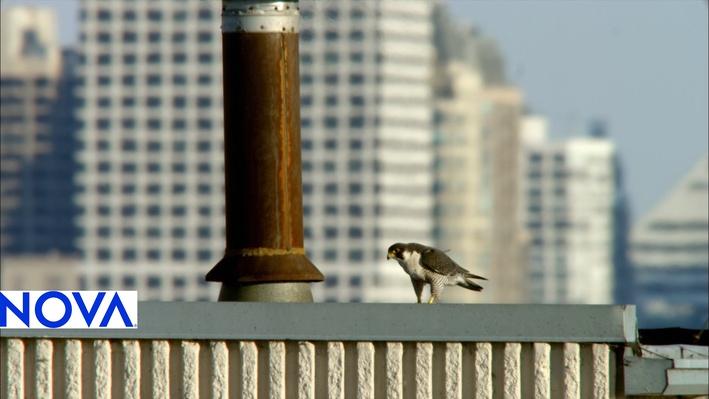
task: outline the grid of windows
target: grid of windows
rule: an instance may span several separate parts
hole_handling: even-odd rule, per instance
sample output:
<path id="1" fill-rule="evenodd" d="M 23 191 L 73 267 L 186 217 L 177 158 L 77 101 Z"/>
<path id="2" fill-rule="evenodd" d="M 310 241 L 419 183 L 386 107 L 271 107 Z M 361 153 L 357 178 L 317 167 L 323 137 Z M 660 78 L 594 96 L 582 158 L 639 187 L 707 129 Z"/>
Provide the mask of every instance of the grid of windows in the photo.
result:
<path id="1" fill-rule="evenodd" d="M 192 275 L 173 277 L 198 270 L 201 278 L 218 260 L 224 248 L 223 148 L 222 143 L 221 52 L 220 27 L 215 18 L 220 14 L 220 2 L 190 2 L 159 0 L 146 5 L 139 2 L 81 2 L 82 65 L 81 69 L 84 128 L 81 133 L 84 145 L 82 158 L 99 160 L 94 164 L 86 164 L 80 179 L 94 182 L 95 190 L 87 190 L 79 196 L 79 203 L 86 213 L 98 215 L 98 219 L 87 218 L 85 230 L 97 233 L 83 235 L 80 244 L 86 256 L 89 285 L 123 284 L 127 288 L 141 287 L 141 299 L 203 299 L 214 295 L 218 285 L 205 285 Z M 99 275 L 108 268 L 127 275 L 116 277 Z M 195 44 L 199 51 L 193 54 L 182 49 Z M 179 293 L 173 292 L 173 286 L 181 289 Z M 120 151 L 120 158 L 115 158 L 115 151 Z M 150 269 L 151 275 L 141 274 Z"/>

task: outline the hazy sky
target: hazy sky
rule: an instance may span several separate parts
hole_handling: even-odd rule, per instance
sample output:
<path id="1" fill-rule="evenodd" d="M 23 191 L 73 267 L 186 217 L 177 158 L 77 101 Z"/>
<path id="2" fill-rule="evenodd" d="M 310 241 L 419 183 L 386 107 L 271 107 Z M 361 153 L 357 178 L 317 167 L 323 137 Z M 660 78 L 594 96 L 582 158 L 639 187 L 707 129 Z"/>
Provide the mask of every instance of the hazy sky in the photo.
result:
<path id="1" fill-rule="evenodd" d="M 706 152 L 709 145 L 707 120 L 708 116 L 707 2 L 697 0 L 659 1 L 483 1 L 449 0 L 451 11 L 459 20 L 476 25 L 485 33 L 497 39 L 507 60 L 508 77 L 523 89 L 527 104 L 532 111 L 550 117 L 552 137 L 562 137 L 585 133 L 588 120 L 594 117 L 605 118 L 609 124 L 609 135 L 618 145 L 625 169 L 627 185 L 636 219 L 650 209 L 663 195 Z"/>
<path id="2" fill-rule="evenodd" d="M 636 219 L 647 211 L 706 152 L 709 145 L 707 119 L 708 98 L 707 3 L 701 0 L 653 1 L 583 1 L 579 0 L 521 1 L 448 0 L 452 12 L 460 22 L 478 26 L 484 33 L 497 39 L 506 58 L 509 79 L 524 90 L 527 106 L 534 112 L 550 118 L 552 137 L 564 137 L 584 133 L 589 118 L 604 118 L 609 124 L 610 137 L 618 144 L 625 168 L 627 185 Z M 49 6 L 59 11 L 61 43 L 74 44 L 77 36 L 76 16 L 78 4 L 77 0 L 3 0 L 1 4 L 32 4 Z"/>

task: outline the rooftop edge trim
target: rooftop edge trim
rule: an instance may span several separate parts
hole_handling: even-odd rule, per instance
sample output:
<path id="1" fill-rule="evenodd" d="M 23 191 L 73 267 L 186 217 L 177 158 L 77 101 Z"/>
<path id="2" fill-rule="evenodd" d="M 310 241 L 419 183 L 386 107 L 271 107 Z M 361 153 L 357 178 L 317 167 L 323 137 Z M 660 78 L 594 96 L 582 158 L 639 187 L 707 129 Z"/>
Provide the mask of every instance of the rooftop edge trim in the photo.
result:
<path id="1" fill-rule="evenodd" d="M 637 341 L 636 310 L 634 305 L 508 305 L 486 304 L 343 304 L 323 303 L 315 304 L 212 302 L 140 302 L 138 310 L 138 329 L 0 329 L 0 337 L 137 339 L 249 340 L 369 341 L 487 342 L 567 342 L 628 343 Z"/>

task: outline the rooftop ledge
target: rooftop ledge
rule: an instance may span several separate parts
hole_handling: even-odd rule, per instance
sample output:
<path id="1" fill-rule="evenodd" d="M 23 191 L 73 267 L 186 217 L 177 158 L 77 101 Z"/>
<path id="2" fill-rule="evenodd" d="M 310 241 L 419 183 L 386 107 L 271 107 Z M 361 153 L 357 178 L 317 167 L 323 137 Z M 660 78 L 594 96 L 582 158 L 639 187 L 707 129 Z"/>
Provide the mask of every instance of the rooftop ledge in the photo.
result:
<path id="1" fill-rule="evenodd" d="M 220 302 L 140 302 L 138 310 L 138 329 L 58 329 L 50 330 L 2 329 L 2 337 L 34 337 L 130 339 L 283 340 L 335 341 L 525 342 L 632 343 L 637 341 L 636 310 L 634 305 L 519 305 L 485 304 L 345 304 L 324 303 L 311 304 Z"/>

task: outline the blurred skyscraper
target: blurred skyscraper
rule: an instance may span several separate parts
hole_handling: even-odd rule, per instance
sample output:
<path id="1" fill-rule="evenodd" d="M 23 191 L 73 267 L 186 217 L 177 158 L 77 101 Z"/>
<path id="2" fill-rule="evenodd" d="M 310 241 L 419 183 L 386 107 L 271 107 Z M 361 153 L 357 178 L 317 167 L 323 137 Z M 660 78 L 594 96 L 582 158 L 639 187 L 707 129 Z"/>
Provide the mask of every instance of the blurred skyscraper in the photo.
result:
<path id="1" fill-rule="evenodd" d="M 450 250 L 450 255 L 462 265 L 489 278 L 483 295 L 462 290 L 448 290 L 443 300 L 456 301 L 517 302 L 526 300 L 523 278 L 526 270 L 521 254 L 522 232 L 518 212 L 518 188 L 519 120 L 522 107 L 522 96 L 518 89 L 505 84 L 504 62 L 494 41 L 475 30 L 460 27 L 450 18 L 445 7 L 440 5 L 435 8 L 434 20 L 437 61 L 434 79 L 435 112 L 436 186 L 435 236 L 438 247 Z"/>
<path id="2" fill-rule="evenodd" d="M 316 299 L 336 301 L 413 301 L 415 297 L 408 277 L 394 261 L 385 262 L 387 246 L 395 242 L 431 242 L 433 226 L 432 213 L 433 168 L 431 74 L 433 56 L 431 14 L 432 3 L 422 1 L 301 1 L 301 99 L 303 182 L 306 247 L 310 257 L 326 276 L 325 284 L 313 286 Z"/>
<path id="3" fill-rule="evenodd" d="M 706 327 L 709 310 L 708 300 L 709 296 L 709 212 L 707 208 L 709 201 L 709 158 L 705 155 L 650 212 L 633 225 L 631 243 L 632 260 L 634 268 L 635 290 L 640 326 L 645 327 L 668 327 L 677 326 L 699 328 Z"/>
<path id="4" fill-rule="evenodd" d="M 547 141 L 544 121 L 534 117 L 525 120 L 522 168 L 524 183 L 523 192 L 522 211 L 527 228 L 528 247 L 525 252 L 529 259 L 529 274 L 526 278 L 532 302 L 544 303 L 612 303 L 614 291 L 614 267 L 613 260 L 615 188 L 615 147 L 608 139 L 600 137 L 573 138 L 556 142 Z"/>
<path id="5" fill-rule="evenodd" d="M 74 225 L 77 209 L 73 204 L 74 187 L 73 177 L 78 167 L 73 157 L 77 147 L 76 136 L 77 122 L 72 115 L 77 103 L 72 91 L 75 86 L 75 54 L 69 50 L 62 52 L 56 39 L 58 31 L 54 12 L 49 9 L 30 7 L 8 7 L 2 11 L 0 54 L 0 171 L 1 178 L 0 199 L 0 251 L 4 260 L 11 256 L 56 254 L 74 255 L 77 230 Z"/>
<path id="6" fill-rule="evenodd" d="M 616 151 L 613 161 L 614 191 L 613 220 L 613 243 L 614 291 L 614 302 L 618 304 L 628 304 L 635 303 L 633 273 L 630 258 L 630 247 L 629 243 L 630 235 L 631 214 L 630 201 L 625 188 L 624 175 L 620 154 Z M 607 138 L 606 123 L 600 120 L 596 120 L 591 123 L 590 130 L 590 136 L 600 138 Z"/>
<path id="7" fill-rule="evenodd" d="M 81 188 L 78 200 L 82 213 L 78 221 L 82 234 L 79 240 L 85 266 L 87 288 L 138 289 L 141 299 L 205 299 L 216 296 L 217 284 L 206 285 L 204 275 L 220 258 L 224 249 L 224 236 L 222 72 L 220 29 L 220 1 L 102 1 L 82 0 L 80 10 L 80 118 L 82 125 L 79 135 L 82 145 L 78 158 L 82 168 L 77 180 Z"/>

